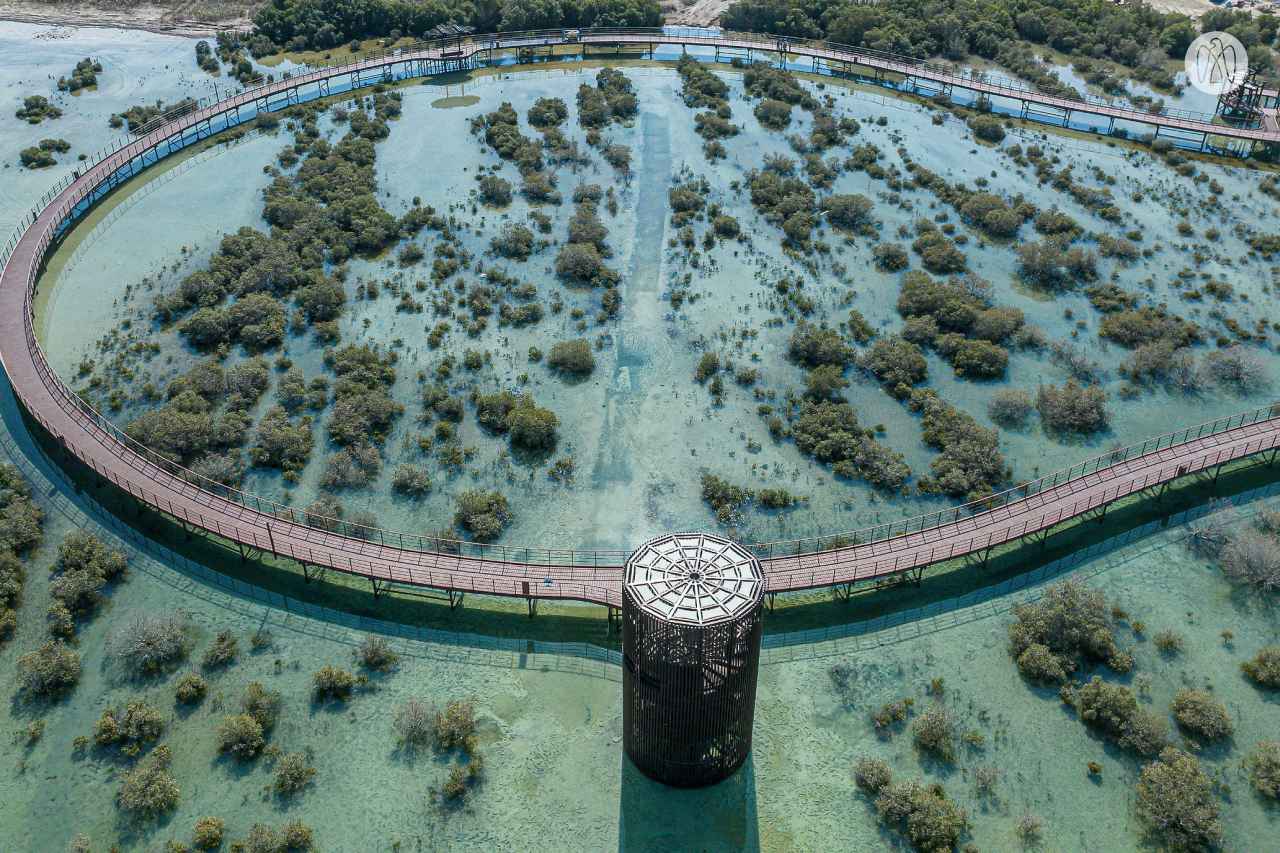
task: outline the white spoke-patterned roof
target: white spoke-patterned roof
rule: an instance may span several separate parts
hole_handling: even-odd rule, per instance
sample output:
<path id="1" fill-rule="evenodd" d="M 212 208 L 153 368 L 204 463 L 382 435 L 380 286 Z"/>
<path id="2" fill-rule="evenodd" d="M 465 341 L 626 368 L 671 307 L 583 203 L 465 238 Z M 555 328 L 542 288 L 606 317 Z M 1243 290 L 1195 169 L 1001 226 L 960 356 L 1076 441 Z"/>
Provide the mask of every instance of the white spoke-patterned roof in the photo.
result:
<path id="1" fill-rule="evenodd" d="M 624 583 L 643 609 L 667 621 L 701 625 L 722 621 L 748 611 L 762 599 L 764 582 L 761 567 L 756 557 L 731 541 L 714 535 L 689 533 L 668 535 L 649 541 L 633 552 L 626 563 Z"/>

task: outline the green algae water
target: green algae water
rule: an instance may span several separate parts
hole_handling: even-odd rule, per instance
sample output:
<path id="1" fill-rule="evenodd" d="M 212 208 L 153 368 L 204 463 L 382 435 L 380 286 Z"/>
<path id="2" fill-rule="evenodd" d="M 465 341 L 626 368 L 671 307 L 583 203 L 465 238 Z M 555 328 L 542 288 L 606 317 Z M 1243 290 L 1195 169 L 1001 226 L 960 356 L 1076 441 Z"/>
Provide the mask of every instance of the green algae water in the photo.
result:
<path id="1" fill-rule="evenodd" d="M 1020 849 L 1014 825 L 1027 812 L 1043 818 L 1043 850 L 1136 850 L 1145 843 L 1132 806 L 1140 762 L 1092 734 L 1051 690 L 1028 687 L 1006 652 L 1010 607 L 1063 577 L 1082 577 L 1147 627 L 1142 636 L 1122 625 L 1117 640 L 1134 654 L 1142 706 L 1162 716 L 1181 687 L 1210 688 L 1236 721 L 1233 740 L 1198 753 L 1216 782 L 1228 849 L 1269 850 L 1277 817 L 1250 789 L 1241 758 L 1280 724 L 1276 700 L 1242 678 L 1238 663 L 1280 637 L 1280 619 L 1264 599 L 1232 586 L 1187 548 L 1185 525 L 1155 526 L 1004 587 L 900 613 L 891 623 L 831 619 L 819 636 L 770 630 L 761 667 L 753 758 L 732 780 L 705 791 L 669 791 L 641 777 L 621 756 L 620 666 L 602 625 L 587 645 L 525 639 L 506 610 L 486 629 L 482 602 L 453 615 L 435 606 L 407 624 L 305 604 L 231 581 L 233 554 L 195 566 L 109 518 L 36 450 L 7 390 L 0 401 L 5 455 L 26 474 L 45 513 L 44 544 L 31 558 L 15 635 L 0 651 L 6 698 L 0 766 L 0 850 L 62 851 L 80 833 L 97 849 L 151 850 L 188 838 L 198 817 L 219 815 L 235 840 L 256 823 L 306 822 L 323 850 L 882 849 L 895 845 L 851 780 L 856 757 L 882 756 L 900 778 L 938 782 L 969 812 L 972 841 L 982 850 Z M 460 476 L 433 468 L 434 492 L 412 503 L 390 493 L 389 470 L 416 455 L 418 372 L 433 369 L 425 316 L 396 311 L 393 298 L 357 300 L 358 284 L 426 276 L 388 256 L 352 261 L 342 341 L 376 343 L 399 353 L 394 394 L 408 409 L 386 439 L 381 478 L 342 497 L 392 528 L 429 532 L 447 523 L 462 488 L 501 488 L 515 514 L 502 542 L 621 547 L 657 533 L 720 524 L 698 494 L 704 470 L 757 489 L 779 485 L 808 498 L 792 511 L 753 510 L 733 526 L 747 540 L 838 532 L 948 504 L 950 499 L 885 493 L 840 477 L 769 434 L 753 393 L 730 386 L 720 406 L 692 377 L 707 343 L 752 328 L 761 388 L 800 387 L 802 373 L 784 359 L 790 327 L 770 325 L 773 282 L 796 266 L 740 187 L 768 155 L 794 155 L 786 138 L 756 125 L 738 72 L 724 71 L 741 132 L 722 161 L 708 164 L 671 68 L 628 67 L 640 112 L 607 135 L 632 149 L 632 177 L 620 180 L 603 162 L 561 173 L 552 235 L 562 240 L 575 187 L 596 182 L 616 189 L 619 212 L 605 217 L 623 299 L 619 319 L 587 331 L 605 338 L 591 379 L 568 385 L 526 359 L 527 350 L 576 333 L 572 307 L 590 305 L 590 293 L 563 292 L 566 311 L 527 328 L 489 327 L 475 340 L 455 331 L 445 350 L 489 349 L 481 388 L 526 387 L 561 419 L 558 453 L 572 453 L 579 473 L 572 487 L 558 486 L 467 417 L 459 428 L 476 455 Z M 113 210 L 64 247 L 40 320 L 45 350 L 69 382 L 86 358 L 105 363 L 127 341 L 159 344 L 135 378 L 161 386 L 200 358 L 175 332 L 152 325 L 152 299 L 208 263 L 222 236 L 244 226 L 266 229 L 260 196 L 287 135 L 258 134 L 195 154 L 116 200 Z M 1265 231 L 1278 214 L 1257 173 L 1235 165 L 1199 167 L 1224 189 L 1215 198 L 1163 162 L 1105 144 L 1022 128 L 1020 145 L 1041 145 L 1091 188 L 1108 187 L 1151 255 L 1128 267 L 1102 262 L 1103 278 L 1222 333 L 1225 318 L 1248 330 L 1276 314 L 1269 263 L 1249 253 L 1241 222 Z M 462 244 L 479 257 L 502 222 L 522 220 L 529 207 L 520 199 L 503 213 L 471 208 L 476 173 L 497 160 L 468 129 L 470 120 L 510 101 L 521 117 L 540 96 L 572 100 L 597 69 L 564 68 L 487 75 L 466 83 L 403 87 L 403 113 L 377 148 L 378 198 L 397 216 L 417 197 L 466 221 Z M 92 29 L 38 41 L 39 27 L 3 25 L 0 53 L 25 59 L 0 71 L 6 110 L 85 55 L 106 56 L 100 91 L 60 101 L 67 115 L 41 127 L 0 124 L 6 152 L 53 134 L 74 143 L 58 167 L 35 173 L 8 166 L 0 211 L 12 220 L 107 132 L 106 117 L 134 103 L 202 94 L 190 40 Z M 1108 433 L 1065 441 L 1034 426 L 999 432 L 1015 480 L 1050 471 L 1116 445 L 1270 401 L 1270 390 L 1121 393 L 1123 350 L 1096 337 L 1099 315 L 1080 291 L 1047 296 L 1019 284 L 1010 247 L 976 239 L 965 248 L 970 267 L 992 283 L 994 302 L 1018 308 L 1053 341 L 1077 341 L 1101 367 L 1113 415 Z M 1097 232 L 1113 227 L 994 148 L 974 141 L 962 121 L 875 93 L 814 83 L 862 126 L 854 141 L 878 145 L 887 162 L 904 163 L 899 148 L 938 174 L 1065 210 Z M 45 640 L 50 568 L 63 535 L 86 528 L 129 555 L 130 573 L 76 637 L 84 672 L 71 697 L 44 708 L 23 701 L 14 689 L 17 658 Z M 75 745 L 105 710 L 137 697 L 163 710 L 180 796 L 177 808 L 159 821 L 131 824 L 115 805 L 128 760 Z M 192 710 L 174 705 L 172 677 L 132 680 L 107 653 L 112 635 L 139 614 L 178 612 L 190 623 L 192 668 L 221 630 L 239 638 L 239 661 L 208 675 L 209 695 Z M 460 809 L 438 803 L 452 757 L 396 747 L 393 714 L 408 698 L 473 701 L 486 776 Z M 214 730 L 253 680 L 283 694 L 271 745 L 305 754 L 317 773 L 310 787 L 289 800 L 274 794 L 267 760 L 241 765 L 219 755 Z M 854 306 L 883 334 L 899 327 L 897 275 L 876 270 L 868 240 L 830 237 L 834 252 L 806 288 L 817 318 L 838 322 Z M 667 189 L 676 175 L 706 176 L 713 200 L 740 220 L 751 245 L 723 243 L 693 269 L 670 224 Z M 869 719 L 875 708 L 908 696 L 921 708 L 944 701 L 963 728 L 983 734 L 947 768 L 921 759 L 908 732 L 881 739 Z M 1005 380 L 966 382 L 930 350 L 928 387 L 990 427 L 986 404 L 999 388 L 1063 381 L 1067 373 L 1040 352 L 1014 350 Z M 921 475 L 932 460 L 916 417 L 870 379 L 856 375 L 846 393 L 861 419 Z M 353 669 L 356 644 L 369 633 L 388 636 L 401 661 L 343 704 L 312 703 L 311 674 L 326 664 Z M 883 239 L 945 210 L 923 190 L 891 190 L 862 172 L 841 172 L 833 189 L 874 196 Z M 318 448 L 296 483 L 251 468 L 245 488 L 305 505 L 318 493 L 327 449 Z M 1207 251 L 1195 274 L 1232 283 L 1232 299 L 1183 300 L 1192 255 Z M 547 249 L 519 268 L 546 301 L 561 290 Z M 308 376 L 323 372 L 323 347 L 299 335 L 285 349 Z M 1182 633 L 1186 651 L 1170 659 L 1149 638 L 1163 628 Z M 1182 218 L 1221 234 L 1209 250 L 1176 229 Z M 687 273 L 697 298 L 674 310 L 668 296 Z M 132 395 L 114 416 L 122 426 L 146 406 Z M 991 794 L 979 792 L 976 776 L 989 767 L 998 774 Z M 17 735 L 38 717 L 46 729 L 33 745 Z M 794 109 L 790 134 L 809 131 L 808 114 Z M 1253 347 L 1274 373 L 1271 344 Z M 319 125 L 329 139 L 342 134 L 327 117 Z M 1239 524 L 1274 498 L 1257 497 Z"/>

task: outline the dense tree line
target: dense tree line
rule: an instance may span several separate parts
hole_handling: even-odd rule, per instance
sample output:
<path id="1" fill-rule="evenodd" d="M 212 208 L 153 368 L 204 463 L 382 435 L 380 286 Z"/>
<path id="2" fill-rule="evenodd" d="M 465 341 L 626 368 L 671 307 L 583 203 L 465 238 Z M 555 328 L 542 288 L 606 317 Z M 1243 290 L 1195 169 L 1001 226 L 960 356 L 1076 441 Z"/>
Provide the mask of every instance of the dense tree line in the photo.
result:
<path id="1" fill-rule="evenodd" d="M 844 0 L 737 0 L 720 19 L 725 28 L 809 38 L 826 38 L 840 43 L 917 56 L 960 60 L 972 54 L 996 61 L 1022 41 L 1045 45 L 1077 58 L 1113 60 L 1131 68 L 1154 65 L 1167 57 L 1179 59 L 1199 32 L 1225 30 L 1237 36 L 1250 50 L 1251 60 L 1269 62 L 1269 45 L 1274 42 L 1280 18 L 1265 15 L 1253 18 L 1248 13 L 1214 9 L 1200 19 L 1200 29 L 1187 16 L 1162 13 L 1142 3 L 1115 4 L 1106 0 L 1057 0 L 1051 3 L 1034 0 L 889 0 L 868 6 Z"/>
<path id="2" fill-rule="evenodd" d="M 399 0 L 273 0 L 255 16 L 256 32 L 278 47 L 293 50 L 330 48 L 350 41 L 370 37 L 399 36 L 422 36 L 437 25 L 451 23 L 469 25 L 482 32 L 564 27 L 657 26 L 662 16 L 656 0 L 515 0 L 472 2 L 461 0 L 431 0 L 422 3 Z M 251 42 L 254 52 L 263 53 L 264 45 L 260 42 Z"/>

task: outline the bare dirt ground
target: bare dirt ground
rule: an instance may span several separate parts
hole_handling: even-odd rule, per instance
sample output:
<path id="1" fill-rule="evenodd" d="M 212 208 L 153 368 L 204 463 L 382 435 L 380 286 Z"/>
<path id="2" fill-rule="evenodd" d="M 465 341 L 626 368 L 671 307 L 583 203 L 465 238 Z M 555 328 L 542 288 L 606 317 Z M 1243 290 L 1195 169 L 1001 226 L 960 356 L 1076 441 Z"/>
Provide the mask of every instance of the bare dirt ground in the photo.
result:
<path id="1" fill-rule="evenodd" d="M 0 0 L 0 20 L 7 20 L 51 25 L 113 27 L 189 36 L 212 36 L 217 30 L 246 28 L 250 26 L 253 12 L 262 5 L 263 0 L 179 0 L 134 4 L 121 0 L 100 0 L 96 2 L 54 2 L 35 0 Z"/>
<path id="2" fill-rule="evenodd" d="M 1206 12 L 1217 7 L 1208 0 L 1149 0 L 1149 5 L 1155 10 L 1168 13 L 1173 12 L 1184 14 L 1192 18 L 1198 18 Z M 1259 9 L 1250 9 L 1252 13 L 1257 14 Z"/>
<path id="3" fill-rule="evenodd" d="M 682 0 L 662 3 L 665 24 L 680 26 L 709 26 L 715 24 L 722 12 L 726 10 L 733 0 L 693 0 L 687 4 Z"/>

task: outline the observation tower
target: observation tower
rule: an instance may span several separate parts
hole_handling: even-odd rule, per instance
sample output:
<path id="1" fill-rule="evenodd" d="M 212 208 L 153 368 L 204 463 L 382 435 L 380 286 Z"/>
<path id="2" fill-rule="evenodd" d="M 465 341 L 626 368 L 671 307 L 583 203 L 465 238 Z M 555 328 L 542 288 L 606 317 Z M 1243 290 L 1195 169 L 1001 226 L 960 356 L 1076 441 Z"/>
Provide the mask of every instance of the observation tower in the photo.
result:
<path id="1" fill-rule="evenodd" d="M 625 564 L 622 601 L 624 668 L 624 749 L 631 760 L 645 775 L 671 786 L 690 787 L 714 784 L 733 774 L 750 753 L 761 636 L 764 581 L 761 565 L 754 555 L 727 539 L 709 534 L 685 533 L 662 536 L 645 543 L 633 552 Z"/>
<path id="2" fill-rule="evenodd" d="M 1262 126 L 1264 119 L 1264 107 L 1274 105 L 1268 103 L 1267 93 L 1259 79 L 1260 68 L 1251 64 L 1248 68 L 1245 76 L 1239 83 L 1219 96 L 1216 113 L 1235 126 L 1252 128 Z"/>

